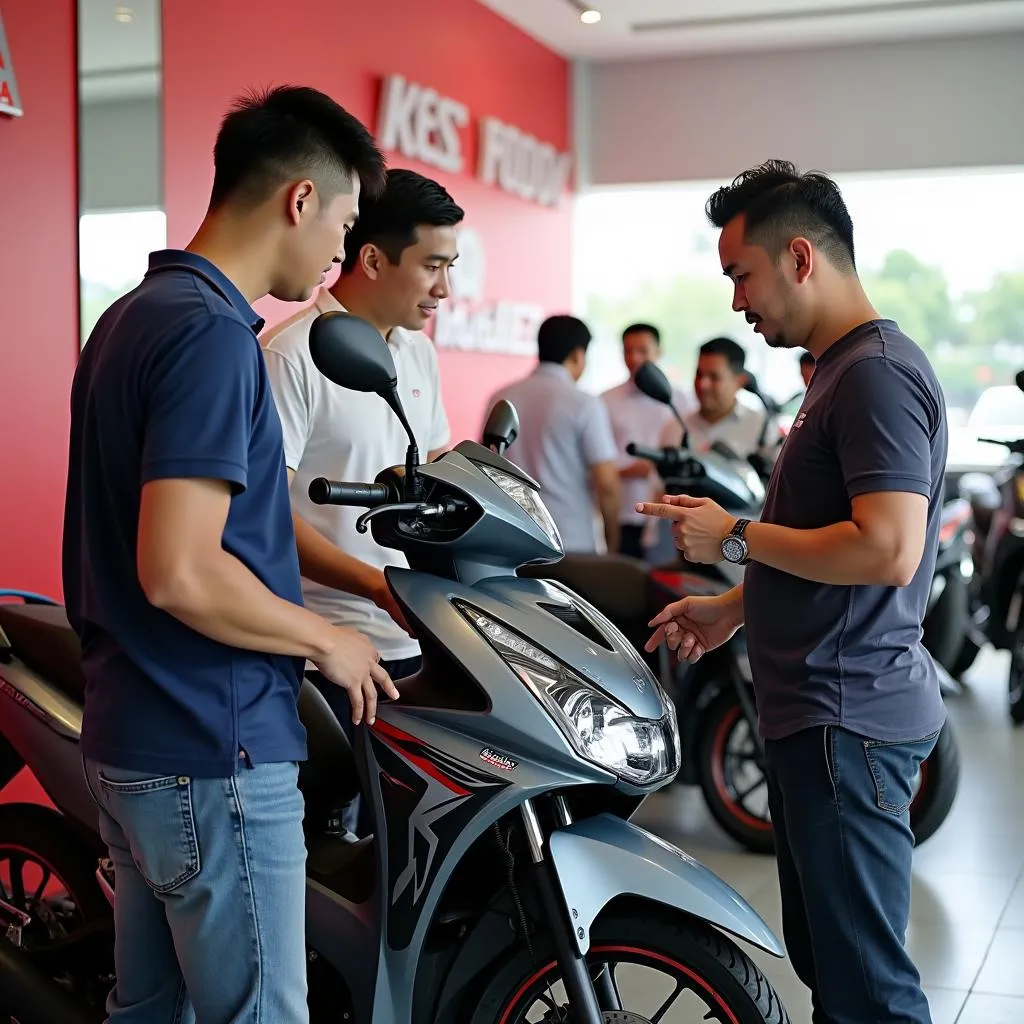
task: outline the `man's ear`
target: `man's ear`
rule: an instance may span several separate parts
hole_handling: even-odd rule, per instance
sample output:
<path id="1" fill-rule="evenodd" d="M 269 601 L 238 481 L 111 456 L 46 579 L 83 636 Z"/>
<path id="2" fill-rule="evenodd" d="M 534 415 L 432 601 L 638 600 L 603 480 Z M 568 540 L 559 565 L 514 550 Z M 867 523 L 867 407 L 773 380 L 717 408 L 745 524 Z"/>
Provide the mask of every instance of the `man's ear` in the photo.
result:
<path id="1" fill-rule="evenodd" d="M 366 243 L 361 248 L 359 254 L 359 263 L 368 279 L 373 280 L 377 280 L 380 274 L 383 253 L 372 243 Z"/>
<path id="2" fill-rule="evenodd" d="M 291 223 L 297 225 L 305 213 L 309 210 L 315 187 L 311 180 L 307 179 L 294 183 L 287 192 L 287 217 Z"/>
<path id="3" fill-rule="evenodd" d="M 814 256 L 814 248 L 808 239 L 798 236 L 792 240 L 790 244 L 788 258 L 793 261 L 795 268 L 795 279 L 798 284 L 804 283 L 808 278 L 813 270 Z"/>

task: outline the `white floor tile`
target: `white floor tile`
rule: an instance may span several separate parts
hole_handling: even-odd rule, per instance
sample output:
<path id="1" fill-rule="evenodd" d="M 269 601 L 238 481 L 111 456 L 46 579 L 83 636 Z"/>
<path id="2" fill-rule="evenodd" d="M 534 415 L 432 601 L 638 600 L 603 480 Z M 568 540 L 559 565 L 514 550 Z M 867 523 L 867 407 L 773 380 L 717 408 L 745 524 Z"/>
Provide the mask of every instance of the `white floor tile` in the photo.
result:
<path id="1" fill-rule="evenodd" d="M 996 933 L 979 975 L 973 987 L 974 991 L 991 994 L 1024 997 L 1024 929 L 1000 928 Z"/>
<path id="2" fill-rule="evenodd" d="M 1024 998 L 1007 997 L 975 992 L 968 996 L 956 1024 L 1021 1024 L 1024 1020 Z"/>

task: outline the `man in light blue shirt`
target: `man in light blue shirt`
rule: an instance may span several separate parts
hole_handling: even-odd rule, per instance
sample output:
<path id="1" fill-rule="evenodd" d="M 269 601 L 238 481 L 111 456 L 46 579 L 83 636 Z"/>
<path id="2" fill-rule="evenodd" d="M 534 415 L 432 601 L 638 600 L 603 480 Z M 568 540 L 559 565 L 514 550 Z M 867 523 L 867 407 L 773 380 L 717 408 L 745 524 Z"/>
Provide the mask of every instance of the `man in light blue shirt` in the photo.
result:
<path id="1" fill-rule="evenodd" d="M 615 553 L 619 546 L 619 487 L 618 458 L 607 408 L 599 397 L 584 392 L 576 385 L 584 371 L 591 334 L 585 323 L 573 316 L 560 315 L 547 318 L 538 331 L 538 365 L 530 375 L 497 391 L 487 404 L 488 412 L 498 400 L 506 399 L 516 406 L 520 422 L 519 436 L 506 456 L 540 484 L 542 497 L 558 527 L 566 552 L 593 552 L 598 549 L 595 525 L 595 499 L 602 519 L 606 549 Z"/>

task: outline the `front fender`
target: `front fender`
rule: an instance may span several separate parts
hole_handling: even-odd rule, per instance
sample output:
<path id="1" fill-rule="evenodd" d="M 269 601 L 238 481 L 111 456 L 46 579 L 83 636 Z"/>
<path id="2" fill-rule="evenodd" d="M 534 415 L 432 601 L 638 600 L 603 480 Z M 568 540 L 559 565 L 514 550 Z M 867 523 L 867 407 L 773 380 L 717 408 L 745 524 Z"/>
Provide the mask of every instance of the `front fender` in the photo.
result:
<path id="1" fill-rule="evenodd" d="M 602 814 L 556 830 L 549 839 L 550 854 L 575 928 L 576 941 L 581 955 L 589 949 L 591 927 L 603 908 L 618 896 L 637 896 L 686 913 L 707 922 L 778 957 L 785 957 L 784 949 L 768 925 L 739 894 L 694 858 L 638 827 L 612 815 Z"/>

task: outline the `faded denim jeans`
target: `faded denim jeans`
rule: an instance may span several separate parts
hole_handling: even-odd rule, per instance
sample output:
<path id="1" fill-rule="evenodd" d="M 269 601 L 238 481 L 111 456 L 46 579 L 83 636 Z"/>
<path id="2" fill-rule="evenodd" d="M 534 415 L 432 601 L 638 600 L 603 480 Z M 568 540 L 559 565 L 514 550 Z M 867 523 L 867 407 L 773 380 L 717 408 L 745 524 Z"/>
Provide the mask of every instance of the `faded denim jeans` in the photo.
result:
<path id="1" fill-rule="evenodd" d="M 111 1024 L 308 1024 L 305 942 L 305 845 L 302 827 L 303 800 L 297 786 L 298 768 L 294 763 L 260 764 L 226 778 L 193 778 L 112 768 L 86 760 L 85 768 L 90 790 L 100 810 L 100 830 L 115 867 L 115 946 L 116 984 L 106 1001 Z"/>

